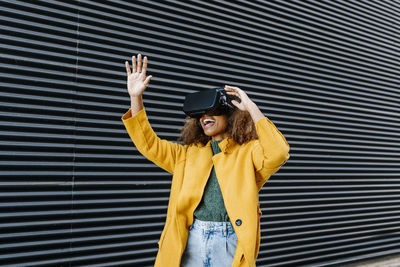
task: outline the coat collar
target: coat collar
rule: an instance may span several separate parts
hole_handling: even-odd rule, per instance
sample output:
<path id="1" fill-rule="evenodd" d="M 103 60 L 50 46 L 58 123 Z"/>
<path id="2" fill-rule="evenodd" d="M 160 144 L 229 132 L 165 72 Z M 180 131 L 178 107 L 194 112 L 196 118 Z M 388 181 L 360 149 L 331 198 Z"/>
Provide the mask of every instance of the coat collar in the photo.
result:
<path id="1" fill-rule="evenodd" d="M 220 148 L 223 153 L 230 153 L 232 152 L 234 147 L 235 147 L 236 143 L 233 139 L 228 137 L 224 139 L 218 144 Z M 212 140 L 208 141 L 206 145 L 201 144 L 203 143 L 198 143 L 198 146 L 203 147 L 211 147 L 211 141 Z"/>

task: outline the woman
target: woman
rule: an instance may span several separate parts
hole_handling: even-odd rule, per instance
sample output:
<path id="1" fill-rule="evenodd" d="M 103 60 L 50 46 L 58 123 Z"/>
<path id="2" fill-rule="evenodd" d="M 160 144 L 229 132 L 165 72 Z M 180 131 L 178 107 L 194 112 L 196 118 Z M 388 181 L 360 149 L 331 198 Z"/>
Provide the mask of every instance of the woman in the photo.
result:
<path id="1" fill-rule="evenodd" d="M 152 75 L 146 77 L 147 63 L 147 56 L 142 59 L 139 53 L 137 57 L 132 56 L 132 72 L 127 61 L 126 65 L 128 90 L 131 100 L 131 107 L 122 118 L 124 125 L 137 148 L 145 157 L 173 175 L 171 190 L 165 226 L 158 243 L 159 247 L 155 265 L 164 267 L 175 266 L 254 266 L 258 255 L 260 240 L 260 219 L 261 213 L 258 201 L 258 193 L 268 178 L 280 168 L 289 157 L 289 146 L 283 136 L 270 120 L 264 116 L 255 103 L 251 101 L 245 92 L 238 87 L 224 86 L 227 94 L 239 98 L 239 101 L 232 100 L 235 110 L 219 115 L 203 114 L 200 119 L 187 119 L 181 138 L 183 145 L 160 139 L 153 131 L 148 121 L 142 100 L 142 95 L 149 83 Z"/>

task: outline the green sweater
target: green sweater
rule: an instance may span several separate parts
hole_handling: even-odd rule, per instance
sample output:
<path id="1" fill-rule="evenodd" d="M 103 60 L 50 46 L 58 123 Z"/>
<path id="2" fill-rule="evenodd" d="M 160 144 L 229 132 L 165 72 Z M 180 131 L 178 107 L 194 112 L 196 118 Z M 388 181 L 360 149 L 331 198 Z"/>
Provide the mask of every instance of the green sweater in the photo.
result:
<path id="1" fill-rule="evenodd" d="M 202 199 L 195 211 L 194 216 L 198 219 L 204 221 L 226 222 L 230 221 L 225 207 L 223 198 L 218 181 L 216 175 L 215 169 L 213 167 L 204 191 Z M 219 141 L 211 141 L 211 145 L 212 149 L 214 155 L 221 152 L 221 150 L 218 145 Z"/>

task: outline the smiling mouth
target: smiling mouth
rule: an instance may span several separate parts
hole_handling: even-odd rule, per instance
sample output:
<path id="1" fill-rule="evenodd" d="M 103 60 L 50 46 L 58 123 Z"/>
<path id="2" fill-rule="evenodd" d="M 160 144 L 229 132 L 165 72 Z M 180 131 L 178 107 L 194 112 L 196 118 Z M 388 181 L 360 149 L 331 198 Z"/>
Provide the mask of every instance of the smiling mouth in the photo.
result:
<path id="1" fill-rule="evenodd" d="M 212 127 L 215 123 L 215 121 L 211 119 L 206 119 L 203 121 L 204 129 L 206 129 Z"/>

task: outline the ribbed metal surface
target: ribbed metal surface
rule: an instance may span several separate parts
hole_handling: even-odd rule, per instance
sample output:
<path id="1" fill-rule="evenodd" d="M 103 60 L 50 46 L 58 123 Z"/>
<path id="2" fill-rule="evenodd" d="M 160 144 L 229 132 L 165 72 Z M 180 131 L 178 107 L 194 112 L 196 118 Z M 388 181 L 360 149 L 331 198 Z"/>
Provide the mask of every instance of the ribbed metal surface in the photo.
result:
<path id="1" fill-rule="evenodd" d="M 0 1 L 1 80 L 0 117 L 1 150 L 0 263 L 5 266 L 37 266 L 41 265 L 74 266 L 151 266 L 157 251 L 157 244 L 165 219 L 171 176 L 143 158 L 133 146 L 120 120 L 130 103 L 125 84 L 124 61 L 134 54 L 141 53 L 149 58 L 149 72 L 153 77 L 144 99 L 152 125 L 161 138 L 176 141 L 184 118 L 181 107 L 185 94 L 199 89 L 228 84 L 242 87 L 284 134 L 291 146 L 291 159 L 260 191 L 262 240 L 257 266 L 329 266 L 400 252 L 400 168 L 399 9 L 398 1 L 148 1 L 82 1 Z"/>

